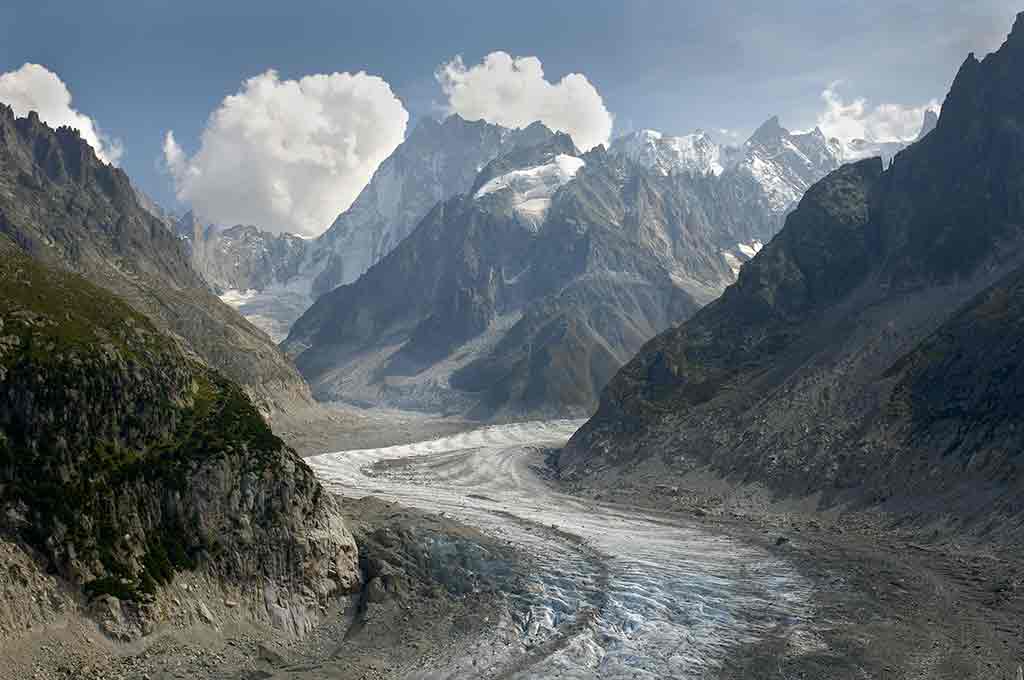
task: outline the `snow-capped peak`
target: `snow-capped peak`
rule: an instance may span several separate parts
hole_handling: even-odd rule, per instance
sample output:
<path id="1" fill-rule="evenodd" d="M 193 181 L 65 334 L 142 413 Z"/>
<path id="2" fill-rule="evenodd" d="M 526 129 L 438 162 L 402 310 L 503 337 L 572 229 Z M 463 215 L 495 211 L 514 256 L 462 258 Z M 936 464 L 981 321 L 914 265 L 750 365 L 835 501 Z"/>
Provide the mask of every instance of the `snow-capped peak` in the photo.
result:
<path id="1" fill-rule="evenodd" d="M 682 136 L 667 136 L 657 131 L 649 129 L 642 129 L 612 141 L 611 152 L 624 156 L 653 171 L 666 175 L 682 171 L 703 174 L 712 173 L 718 176 L 723 170 L 722 149 L 708 134 L 701 130 Z"/>
<path id="2" fill-rule="evenodd" d="M 564 154 L 558 154 L 549 163 L 509 172 L 493 178 L 485 183 L 473 196 L 477 199 L 504 190 L 511 191 L 514 211 L 527 223 L 535 227 L 543 221 L 555 192 L 562 186 L 572 180 L 585 163 L 581 158 Z"/>

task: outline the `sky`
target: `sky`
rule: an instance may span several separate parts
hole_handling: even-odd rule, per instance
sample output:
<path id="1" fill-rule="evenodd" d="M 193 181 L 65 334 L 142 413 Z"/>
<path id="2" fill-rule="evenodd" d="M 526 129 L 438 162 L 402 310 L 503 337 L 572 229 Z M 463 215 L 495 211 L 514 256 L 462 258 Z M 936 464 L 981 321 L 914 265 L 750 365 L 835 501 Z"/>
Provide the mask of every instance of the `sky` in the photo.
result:
<path id="1" fill-rule="evenodd" d="M 722 2 L 563 0 L 486 2 L 398 0 L 307 2 L 152 0 L 73 2 L 17 0 L 0 5 L 0 102 L 44 107 L 54 124 L 75 124 L 106 160 L 118 163 L 144 191 L 175 211 L 194 204 L 220 221 L 261 223 L 266 229 L 316 233 L 353 199 L 375 169 L 420 117 L 456 113 L 516 126 L 533 117 L 570 132 L 585 148 L 639 127 L 680 135 L 701 127 L 740 141 L 772 114 L 791 130 L 826 125 L 831 133 L 901 136 L 925 106 L 938 106 L 967 53 L 982 55 L 999 47 L 1020 7 L 1004 0 L 888 2 Z"/>

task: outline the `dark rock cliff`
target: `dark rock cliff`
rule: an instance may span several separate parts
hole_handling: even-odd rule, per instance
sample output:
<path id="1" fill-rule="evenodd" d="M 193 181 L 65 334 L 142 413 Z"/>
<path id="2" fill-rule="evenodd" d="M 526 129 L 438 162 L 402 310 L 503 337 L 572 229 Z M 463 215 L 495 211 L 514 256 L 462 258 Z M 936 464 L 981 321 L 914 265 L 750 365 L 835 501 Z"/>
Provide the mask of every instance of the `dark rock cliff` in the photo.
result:
<path id="1" fill-rule="evenodd" d="M 957 74 L 935 129 L 899 155 L 885 172 L 877 158 L 841 168 L 811 188 L 778 236 L 743 268 L 735 285 L 683 325 L 652 340 L 608 385 L 596 416 L 577 433 L 560 457 L 564 475 L 580 479 L 624 475 L 644 461 L 656 461 L 679 474 L 707 466 L 736 481 L 766 483 L 779 494 L 821 494 L 825 502 L 886 503 L 902 509 L 928 507 L 944 489 L 944 509 L 971 516 L 997 479 L 1001 495 L 1020 487 L 1019 418 L 1015 353 L 1020 349 L 1019 277 L 998 281 L 1020 266 L 1024 210 L 1024 14 L 1001 49 L 980 61 L 970 55 Z"/>

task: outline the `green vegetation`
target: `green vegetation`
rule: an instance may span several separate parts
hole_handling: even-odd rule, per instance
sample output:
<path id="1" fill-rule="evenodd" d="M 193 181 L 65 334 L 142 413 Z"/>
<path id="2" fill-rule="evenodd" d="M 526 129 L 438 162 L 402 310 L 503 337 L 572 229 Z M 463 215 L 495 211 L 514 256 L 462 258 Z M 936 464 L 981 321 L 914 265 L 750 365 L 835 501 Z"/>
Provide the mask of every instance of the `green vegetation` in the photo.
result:
<path id="1" fill-rule="evenodd" d="M 46 554 L 57 571 L 71 578 L 73 560 L 99 576 L 82 585 L 88 596 L 108 594 L 124 599 L 141 599 L 172 580 L 177 570 L 194 568 L 203 556 L 218 552 L 215 542 L 199 535 L 180 499 L 189 497 L 190 483 L 201 468 L 235 455 L 245 469 L 260 475 L 281 464 L 283 443 L 272 433 L 241 387 L 184 356 L 175 344 L 124 303 L 78 277 L 43 267 L 0 235 L 0 399 L 11 418 L 0 427 L 0 508 L 26 506 L 26 522 L 16 527 L 23 539 Z"/>

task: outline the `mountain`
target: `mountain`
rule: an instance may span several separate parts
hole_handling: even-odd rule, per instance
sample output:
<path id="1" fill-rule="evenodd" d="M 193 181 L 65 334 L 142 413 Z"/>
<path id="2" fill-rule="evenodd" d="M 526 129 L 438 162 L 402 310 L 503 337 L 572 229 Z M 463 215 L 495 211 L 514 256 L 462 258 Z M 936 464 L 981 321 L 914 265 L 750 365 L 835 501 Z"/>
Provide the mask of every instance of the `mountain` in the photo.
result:
<path id="1" fill-rule="evenodd" d="M 223 230 L 189 213 L 179 223 L 176 230 L 191 243 L 193 266 L 226 302 L 238 309 L 248 320 L 280 341 L 292 324 L 321 294 L 353 281 L 394 248 L 438 202 L 467 191 L 481 169 L 493 159 L 521 145 L 537 144 L 552 133 L 539 122 L 522 129 L 510 129 L 480 121 L 467 121 L 456 114 L 438 122 L 428 117 L 421 120 L 402 144 L 381 165 L 353 203 L 321 236 L 309 241 L 290 234 L 277 235 L 248 226 Z"/>
<path id="2" fill-rule="evenodd" d="M 182 238 L 192 265 L 223 302 L 233 307 L 252 324 L 269 335 L 276 344 L 285 338 L 292 322 L 308 308 L 312 301 L 311 280 L 302 275 L 314 242 L 288 233 L 276 234 L 264 231 L 254 225 L 238 225 L 224 229 L 213 226 L 189 212 L 178 221 L 175 228 Z"/>
<path id="3" fill-rule="evenodd" d="M 827 140 L 819 128 L 807 133 L 792 133 L 781 126 L 777 117 L 772 117 L 762 124 L 743 145 L 736 147 L 718 144 L 707 133 L 700 131 L 681 137 L 666 136 L 656 131 L 644 130 L 618 138 L 611 145 L 610 150 L 660 174 L 684 172 L 719 176 L 723 183 L 734 185 L 737 191 L 758 194 L 771 212 L 782 215 L 792 209 L 803 194 L 812 184 L 839 166 L 843 160 L 841 144 L 836 140 Z M 761 236 L 766 240 L 774 235 L 774 231 Z"/>
<path id="4" fill-rule="evenodd" d="M 545 143 L 515 150 L 490 162 L 478 175 L 467 193 L 438 204 L 405 240 L 355 282 L 323 295 L 295 324 L 285 344 L 319 397 L 463 413 L 482 418 L 587 413 L 595 406 L 599 390 L 623 362 L 651 336 L 685 318 L 720 294 L 734 276 L 719 243 L 732 242 L 748 229 L 748 214 L 715 176 L 653 172 L 601 147 L 582 156 L 565 134 L 551 134 Z"/>
<path id="5" fill-rule="evenodd" d="M 763 123 L 744 144 L 737 146 L 721 145 L 705 132 L 699 130 L 692 134 L 674 137 L 652 130 L 643 130 L 628 134 L 613 141 L 610 150 L 658 173 L 685 172 L 720 176 L 723 182 L 734 184 L 738 191 L 746 190 L 762 194 L 772 212 L 782 215 L 792 210 L 808 188 L 843 163 L 880 155 L 886 163 L 909 143 L 905 141 L 871 141 L 862 139 L 842 140 L 826 137 L 819 127 L 804 133 L 794 133 L 781 126 L 778 117 L 772 117 Z M 933 129 L 937 120 L 937 113 L 926 109 L 918 140 Z M 772 236 L 773 232 L 761 235 L 766 240 Z"/>
<path id="6" fill-rule="evenodd" d="M 719 175 L 723 172 L 729 149 L 721 146 L 706 133 L 700 130 L 688 135 L 680 136 L 668 136 L 654 130 L 644 129 L 614 139 L 609 150 L 613 153 L 622 155 L 637 163 L 662 174 L 682 171 L 700 174 L 711 174 Z"/>
<path id="7" fill-rule="evenodd" d="M 980 62 L 971 54 L 958 71 L 934 130 L 897 155 L 886 170 L 878 157 L 844 166 L 809 189 L 781 232 L 741 269 L 737 282 L 687 322 L 655 338 L 616 375 L 602 395 L 598 413 L 575 435 L 559 459 L 567 478 L 614 483 L 625 475 L 646 484 L 708 468 L 738 484 L 759 483 L 779 494 L 820 495 L 824 503 L 886 504 L 893 510 L 915 509 L 981 520 L 978 511 L 990 501 L 1020 496 L 1019 354 L 1021 346 L 1021 284 L 1024 237 L 1024 14 L 1020 14 L 1004 46 Z M 984 521 L 998 523 L 998 510 L 1020 514 L 1019 504 L 1002 504 Z"/>
<path id="8" fill-rule="evenodd" d="M 479 121 L 469 122 L 454 114 L 441 123 L 424 118 L 409 136 L 381 166 L 350 208 L 319 238 L 307 241 L 291 234 L 275 235 L 253 226 L 215 227 L 189 213 L 180 220 L 175 229 L 191 246 L 192 265 L 220 296 L 275 340 L 282 340 L 295 320 L 323 293 L 353 280 L 393 249 L 438 202 L 468 191 L 478 172 L 489 162 L 519 147 L 537 144 L 552 133 L 539 123 L 516 131 Z M 735 269 L 781 228 L 783 218 L 812 183 L 840 165 L 843 150 L 836 140 L 826 140 L 820 131 L 790 133 L 772 117 L 741 147 L 721 146 L 703 131 L 675 138 L 647 129 L 614 140 L 609 151 L 662 176 L 679 172 L 718 175 L 731 204 L 718 210 L 747 214 L 745 221 L 736 219 L 736 237 L 721 240 L 721 250 Z"/>
<path id="9" fill-rule="evenodd" d="M 519 146 L 529 146 L 542 141 L 552 133 L 539 122 L 522 129 L 510 129 L 481 121 L 467 121 L 455 113 L 440 123 L 430 118 L 423 118 L 410 135 L 381 165 L 349 209 L 340 215 L 326 232 L 317 239 L 317 246 L 312 262 L 321 268 L 312 288 L 315 296 L 355 280 L 399 244 L 438 202 L 467 191 L 481 169 L 491 161 Z"/>
<path id="10" fill-rule="evenodd" d="M 792 133 L 780 125 L 777 117 L 772 117 L 761 125 L 734 156 L 735 160 L 726 179 L 739 183 L 746 181 L 755 183 L 763 193 L 771 211 L 783 215 L 792 209 L 811 185 L 839 166 L 842 161 L 839 146 L 835 140 L 828 140 L 818 127 L 808 133 Z"/>
<path id="11" fill-rule="evenodd" d="M 21 565 L 56 574 L 89 597 L 91 611 L 108 634 L 121 639 L 137 637 L 157 622 L 218 608 L 223 598 L 233 598 L 239 611 L 295 634 L 307 633 L 332 595 L 352 593 L 360 581 L 355 542 L 342 520 L 335 500 L 323 491 L 310 469 L 270 431 L 252 402 L 238 386 L 189 356 L 147 317 L 102 288 L 59 267 L 50 268 L 32 258 L 6 236 L 0 235 L 0 540 L 6 556 L 22 555 Z M 25 570 L 4 590 L 0 634 L 14 620 L 26 626 L 50 623 L 68 613 L 52 606 L 68 597 L 59 583 L 49 592 L 21 592 L 18 585 L 31 582 Z M 179 587 L 173 598 L 158 599 L 163 587 L 185 570 L 205 576 L 209 584 L 191 595 Z"/>
<path id="12" fill-rule="evenodd" d="M 216 297 L 193 269 L 177 236 L 139 204 L 135 190 L 123 172 L 98 160 L 90 146 L 71 128 L 50 129 L 34 113 L 16 120 L 10 107 L 0 106 L 0 234 L 6 234 L 42 262 L 75 272 L 124 299 L 164 330 L 182 339 L 187 348 L 229 378 L 245 387 L 265 412 L 279 412 L 309 401 L 308 388 L 288 360 L 269 339 Z"/>
<path id="13" fill-rule="evenodd" d="M 297 276 L 306 256 L 309 240 L 290 234 L 271 234 L 251 225 L 237 225 L 226 229 L 216 230 L 201 238 L 193 238 L 191 244 L 192 262 L 203 273 L 206 280 L 217 291 L 234 290 L 265 289 L 278 282 L 287 281 Z"/>

